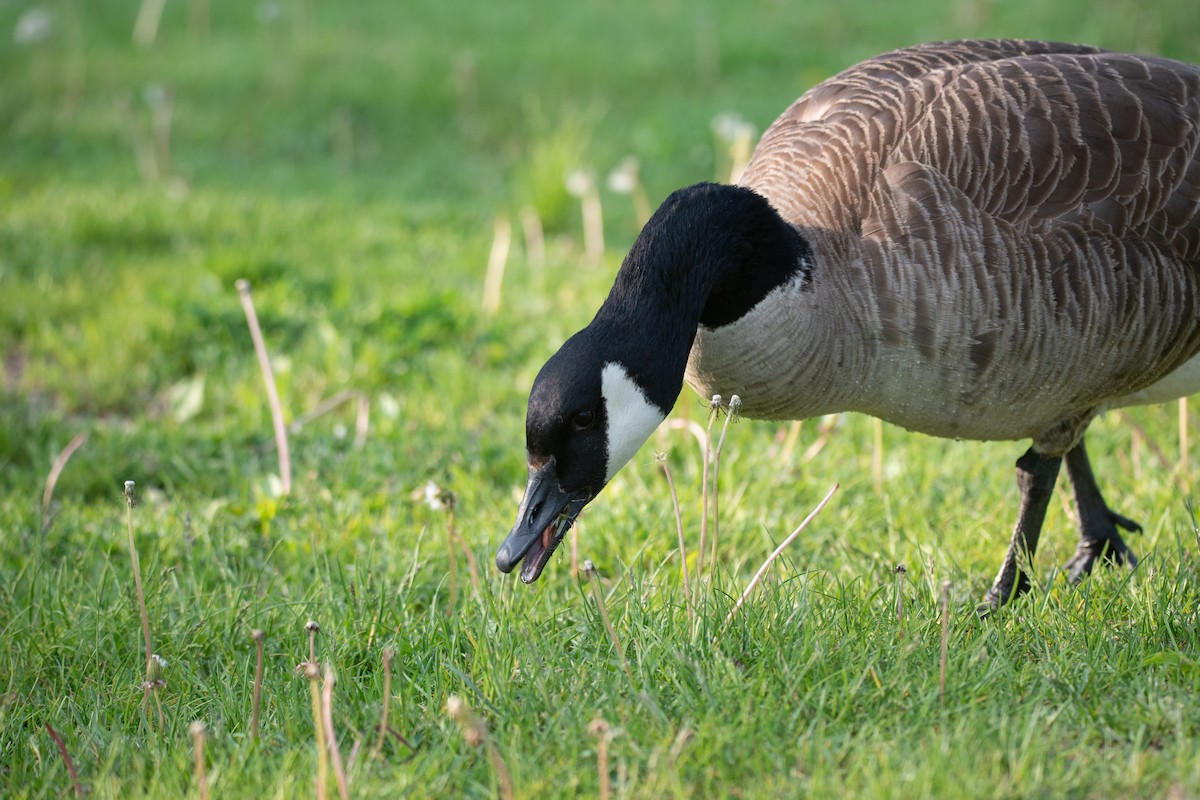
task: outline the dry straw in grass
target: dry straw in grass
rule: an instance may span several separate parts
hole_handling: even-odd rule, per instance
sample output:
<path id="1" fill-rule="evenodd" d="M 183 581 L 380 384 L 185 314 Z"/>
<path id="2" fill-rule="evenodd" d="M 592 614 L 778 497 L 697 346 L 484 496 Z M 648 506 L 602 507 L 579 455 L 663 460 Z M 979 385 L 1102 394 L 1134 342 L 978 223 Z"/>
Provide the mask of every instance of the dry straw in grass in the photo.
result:
<path id="1" fill-rule="evenodd" d="M 158 33 L 160 23 L 165 6 L 167 0 L 142 0 L 136 19 L 132 37 L 134 42 L 144 48 L 149 48 L 155 43 Z"/>
<path id="2" fill-rule="evenodd" d="M 78 434 L 72 439 L 56 458 L 47 477 L 44 488 L 41 510 L 41 531 L 46 532 L 49 522 L 49 511 L 55 487 L 69 459 L 87 440 L 87 434 Z"/>
<path id="3" fill-rule="evenodd" d="M 725 630 L 733 618 L 753 591 L 772 563 L 826 505 L 840 486 L 835 483 L 827 494 L 791 534 L 776 548 L 759 569 L 751 580 L 733 608 L 729 612 L 721 626 L 721 633 Z M 714 646 L 719 642 L 720 632 L 714 639 Z"/>
<path id="4" fill-rule="evenodd" d="M 373 751 L 373 757 L 377 759 L 381 754 L 384 741 L 388 728 L 388 723 L 392 673 L 391 669 L 393 654 L 393 650 L 389 647 L 384 647 L 382 657 L 384 675 L 382 705 L 377 741 Z"/>
<path id="5" fill-rule="evenodd" d="M 236 286 L 247 322 L 262 375 L 273 422 L 283 495 L 290 495 L 292 478 L 286 426 L 269 356 L 253 304 L 249 282 L 244 279 L 238 279 Z"/>
<path id="6" fill-rule="evenodd" d="M 72 759 L 63 741 L 58 733 L 49 722 L 44 724 L 45 728 L 53 741 L 63 760 L 69 775 L 75 795 L 79 798 L 83 798 L 85 793 Z"/>
<path id="7" fill-rule="evenodd" d="M 482 302 L 482 312 L 490 317 L 499 311 L 501 304 L 503 280 L 512 238 L 512 226 L 507 216 L 498 215 L 494 223 L 493 240 L 486 269 Z"/>

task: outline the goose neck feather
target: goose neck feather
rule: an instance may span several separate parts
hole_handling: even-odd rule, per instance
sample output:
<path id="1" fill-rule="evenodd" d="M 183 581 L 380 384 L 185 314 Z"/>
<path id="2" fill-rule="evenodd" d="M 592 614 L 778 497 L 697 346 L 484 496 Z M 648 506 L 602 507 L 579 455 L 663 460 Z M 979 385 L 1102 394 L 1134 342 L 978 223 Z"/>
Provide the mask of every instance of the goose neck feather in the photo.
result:
<path id="1" fill-rule="evenodd" d="M 682 387 L 685 368 L 699 325 L 718 329 L 745 317 L 757 304 L 779 287 L 798 278 L 806 285 L 811 261 L 807 244 L 794 227 L 785 222 L 767 200 L 747 187 L 701 184 L 672 193 L 648 222 L 623 263 L 609 295 L 589 327 L 591 336 L 615 357 L 661 409 L 669 411 Z"/>

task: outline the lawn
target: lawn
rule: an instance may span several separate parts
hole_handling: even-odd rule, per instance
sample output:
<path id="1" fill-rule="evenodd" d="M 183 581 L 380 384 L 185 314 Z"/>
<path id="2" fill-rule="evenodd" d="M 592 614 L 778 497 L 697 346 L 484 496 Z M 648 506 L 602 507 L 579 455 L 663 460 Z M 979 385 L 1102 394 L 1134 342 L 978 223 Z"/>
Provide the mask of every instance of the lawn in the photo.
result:
<path id="1" fill-rule="evenodd" d="M 589 321 L 639 227 L 636 196 L 611 189 L 608 177 L 631 156 L 651 206 L 679 186 L 727 175 L 731 149 L 713 120 L 732 115 L 759 132 L 805 88 L 866 56 L 917 41 L 974 36 L 1051 37 L 1200 61 L 1200 7 L 1192 0 L 1084 2 L 829 3 L 541 2 L 172 2 L 135 36 L 138 2 L 0 3 L 0 797 L 279 797 L 338 796 L 334 763 L 317 789 L 326 725 L 315 725 L 311 689 L 329 689 L 329 725 L 353 797 L 1029 797 L 1200 797 L 1200 540 L 1193 507 L 1200 418 L 1173 405 L 1108 414 L 1093 425 L 1089 446 L 1110 503 L 1143 524 L 1136 572 L 1103 571 L 1074 588 L 1057 572 L 1076 546 L 1071 504 L 1053 501 L 1029 596 L 987 621 L 974 613 L 1006 549 L 1017 502 L 1012 463 L 1027 445 L 933 440 L 853 415 L 795 425 L 739 421 L 729 426 L 720 461 L 718 559 L 698 575 L 705 402 L 685 391 L 673 417 L 582 517 L 577 534 L 531 588 L 491 566 L 524 488 L 523 407 L 534 374 L 565 337 Z M 248 280 L 288 429 L 292 485 L 285 486 L 264 383 L 235 283 Z M 604 254 L 588 252 L 579 204 L 565 178 L 592 175 L 602 209 Z M 727 622 L 751 575 L 836 482 L 840 489 Z M 690 580 L 685 586 L 666 464 L 679 493 Z M 141 593 L 153 649 L 167 664 L 147 689 Z M 509 238 L 502 280 L 487 291 L 488 264 Z M 261 698 L 255 727 L 256 630 L 262 642 Z M 193 722 L 204 723 L 199 777 Z M 315 685 L 296 671 L 303 661 L 317 665 Z"/>

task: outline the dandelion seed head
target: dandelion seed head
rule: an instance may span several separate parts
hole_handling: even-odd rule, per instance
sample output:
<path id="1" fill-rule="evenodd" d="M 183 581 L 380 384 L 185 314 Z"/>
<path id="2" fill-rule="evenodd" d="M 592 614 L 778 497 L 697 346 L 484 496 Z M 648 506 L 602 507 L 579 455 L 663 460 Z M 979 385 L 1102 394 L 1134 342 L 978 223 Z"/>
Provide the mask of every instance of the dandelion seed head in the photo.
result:
<path id="1" fill-rule="evenodd" d="M 607 183 L 610 190 L 619 194 L 630 194 L 636 189 L 639 179 L 639 163 L 636 157 L 628 156 L 608 176 Z"/>
<path id="2" fill-rule="evenodd" d="M 54 27 L 53 18 L 47 9 L 40 7 L 34 7 L 25 11 L 18 19 L 13 31 L 13 40 L 15 44 L 24 46 L 36 44 L 46 40 L 52 35 Z"/>
<path id="3" fill-rule="evenodd" d="M 447 509 L 447 494 L 440 486 L 431 480 L 424 485 L 423 495 L 424 501 L 427 507 L 435 511 L 441 511 Z"/>
<path id="4" fill-rule="evenodd" d="M 727 112 L 718 115 L 712 119 L 711 128 L 715 136 L 724 141 L 730 142 L 753 135 L 754 127 L 739 115 L 731 112 Z"/>
<path id="5" fill-rule="evenodd" d="M 153 108 L 161 105 L 167 101 L 169 97 L 169 91 L 164 85 L 157 83 L 150 83 L 143 88 L 142 97 L 144 104 Z"/>
<path id="6" fill-rule="evenodd" d="M 595 182 L 595 178 L 591 171 L 583 169 L 577 169 L 569 172 L 565 178 L 565 185 L 568 193 L 577 198 L 582 197 L 594 191 Z"/>

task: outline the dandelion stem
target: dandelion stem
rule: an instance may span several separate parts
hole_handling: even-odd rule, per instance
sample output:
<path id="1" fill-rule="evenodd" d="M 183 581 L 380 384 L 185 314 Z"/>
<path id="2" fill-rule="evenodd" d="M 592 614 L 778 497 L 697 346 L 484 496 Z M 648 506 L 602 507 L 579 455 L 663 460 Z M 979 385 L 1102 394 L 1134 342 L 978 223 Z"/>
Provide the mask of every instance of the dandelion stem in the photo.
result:
<path id="1" fill-rule="evenodd" d="M 703 578 L 704 568 L 704 559 L 706 551 L 709 508 L 709 470 L 712 446 L 712 430 L 721 402 L 721 395 L 713 395 L 710 405 L 709 416 L 704 439 L 702 473 L 702 506 L 700 538 L 697 560 L 697 578 L 698 590 Z"/>
<path id="2" fill-rule="evenodd" d="M 593 185 L 581 200 L 584 229 L 585 250 L 589 264 L 595 266 L 600 264 L 604 253 L 604 242 L 602 209 L 600 195 Z"/>
<path id="3" fill-rule="evenodd" d="M 527 206 L 520 211 L 527 260 L 532 269 L 539 273 L 544 269 L 546 263 L 544 233 L 540 218 L 535 207 Z"/>
<path id="4" fill-rule="evenodd" d="M 500 795 L 503 800 L 512 800 L 514 795 L 512 781 L 502 756 L 489 735 L 485 722 L 471 711 L 464 701 L 458 695 L 450 695 L 446 702 L 446 711 L 460 725 L 464 738 L 473 747 L 483 746 L 487 752 L 500 785 Z"/>
<path id="5" fill-rule="evenodd" d="M 606 720 L 598 715 L 588 726 L 588 731 L 597 737 L 597 768 L 600 800 L 608 800 L 610 794 L 608 756 L 608 743 L 610 727 Z"/>
<path id="6" fill-rule="evenodd" d="M 332 710 L 332 691 L 335 680 L 334 674 L 331 668 L 326 665 L 322 690 L 322 718 L 336 782 L 341 800 L 348 800 L 348 783 L 333 723 Z"/>
<path id="7" fill-rule="evenodd" d="M 710 563 L 710 569 L 716 569 L 719 535 L 719 487 L 720 459 L 730 422 L 738 413 L 741 407 L 741 398 L 735 394 L 730 397 L 728 412 L 725 418 L 713 460 L 712 498 L 713 520 L 713 530 Z"/>
<path id="8" fill-rule="evenodd" d="M 153 661 L 153 651 L 149 621 L 140 572 L 140 565 L 134 533 L 133 514 L 133 509 L 136 502 L 135 493 L 135 481 L 127 480 L 124 484 L 124 492 L 127 503 L 127 525 L 130 554 L 145 646 L 146 669 L 145 678 L 147 682 L 152 681 Z"/>
<path id="9" fill-rule="evenodd" d="M 190 729 L 193 739 L 196 782 L 201 800 L 208 800 L 209 794 L 205 767 L 204 746 L 206 727 L 202 721 L 197 720 L 191 724 Z"/>
<path id="10" fill-rule="evenodd" d="M 681 558 L 682 574 L 685 595 L 687 599 L 689 614 L 689 618 L 694 619 L 695 613 L 693 598 L 690 585 L 687 561 L 687 553 L 680 506 L 676 489 L 665 453 L 655 457 L 659 460 L 667 480 L 673 503 Z"/>
<path id="11" fill-rule="evenodd" d="M 328 766 L 328 756 L 326 746 L 321 694 L 318 686 L 319 668 L 314 662 L 307 662 L 301 666 L 303 673 L 309 684 L 317 753 L 317 770 L 315 790 L 318 800 L 326 800 L 327 796 Z"/>

